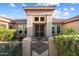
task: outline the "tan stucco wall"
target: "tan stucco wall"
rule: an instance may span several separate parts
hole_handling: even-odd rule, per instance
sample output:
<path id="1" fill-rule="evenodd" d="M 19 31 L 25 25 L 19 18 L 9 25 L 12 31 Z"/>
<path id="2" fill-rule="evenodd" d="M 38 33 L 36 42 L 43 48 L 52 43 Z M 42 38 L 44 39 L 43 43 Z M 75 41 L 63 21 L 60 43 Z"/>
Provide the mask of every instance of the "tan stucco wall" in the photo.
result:
<path id="1" fill-rule="evenodd" d="M 0 22 L 0 26 L 1 24 L 6 26 L 6 30 L 7 29 L 9 28 L 9 24 L 4 22 Z"/>
<path id="2" fill-rule="evenodd" d="M 14 28 L 18 30 L 19 30 L 19 27 L 22 26 L 24 30 L 24 27 L 25 29 L 27 25 L 24 23 L 21 23 L 13 25 Z"/>
<path id="3" fill-rule="evenodd" d="M 76 21 L 72 22 L 64 24 L 64 26 L 72 27 L 78 34 L 79 32 L 79 21 Z"/>
<path id="4" fill-rule="evenodd" d="M 18 36 L 19 34 L 19 30 L 23 30 L 22 31 L 21 35 L 25 34 L 25 31 L 27 27 L 27 24 L 25 23 L 15 23 L 17 24 L 12 24 L 14 30 L 15 28 L 17 31 Z"/>
<path id="5" fill-rule="evenodd" d="M 7 18 L 3 17 L 0 17 L 0 21 L 8 22 L 12 22 Z"/>
<path id="6" fill-rule="evenodd" d="M 0 25 L 5 25 L 6 27 L 7 30 L 9 27 L 9 23 L 11 22 L 8 18 L 0 17 Z"/>
<path id="7" fill-rule="evenodd" d="M 26 14 L 29 15 L 37 15 L 35 16 L 41 15 L 52 14 L 52 11 L 30 11 Z"/>

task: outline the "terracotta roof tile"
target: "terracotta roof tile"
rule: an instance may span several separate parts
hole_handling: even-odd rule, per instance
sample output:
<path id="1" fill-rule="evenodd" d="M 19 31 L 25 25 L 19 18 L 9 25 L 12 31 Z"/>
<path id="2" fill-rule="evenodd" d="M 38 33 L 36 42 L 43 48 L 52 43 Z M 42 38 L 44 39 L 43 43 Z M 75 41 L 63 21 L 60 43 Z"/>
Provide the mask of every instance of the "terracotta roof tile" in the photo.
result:
<path id="1" fill-rule="evenodd" d="M 68 23 L 76 21 L 79 21 L 79 15 L 76 16 L 71 18 L 70 18 L 65 21 L 64 22 L 64 23 Z"/>
<path id="2" fill-rule="evenodd" d="M 52 10 L 50 11 L 55 10 L 55 6 L 26 6 L 28 7 L 24 7 L 25 12 L 26 11 L 29 10 L 33 11 L 40 10 Z"/>
<path id="3" fill-rule="evenodd" d="M 53 18 L 52 24 L 53 23 L 64 23 L 65 19 L 63 19 Z"/>
<path id="4" fill-rule="evenodd" d="M 71 22 L 76 21 L 78 21 L 79 19 L 79 15 L 68 19 L 64 19 L 52 18 L 53 22 L 52 20 L 52 23 L 62 24 Z M 26 23 L 27 21 L 27 19 L 18 19 L 14 20 L 11 20 L 11 23 Z"/>
<path id="5" fill-rule="evenodd" d="M 14 20 L 11 20 L 11 23 L 26 23 L 27 20 L 25 19 L 18 19 Z"/>

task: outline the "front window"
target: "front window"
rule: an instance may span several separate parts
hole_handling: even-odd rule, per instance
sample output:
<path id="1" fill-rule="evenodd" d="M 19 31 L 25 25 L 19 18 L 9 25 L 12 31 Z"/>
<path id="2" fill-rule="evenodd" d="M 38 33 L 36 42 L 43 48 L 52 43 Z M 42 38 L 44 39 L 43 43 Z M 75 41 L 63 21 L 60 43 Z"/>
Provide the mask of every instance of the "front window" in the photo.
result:
<path id="1" fill-rule="evenodd" d="M 19 25 L 18 28 L 19 30 L 23 30 L 23 25 Z"/>
<path id="2" fill-rule="evenodd" d="M 60 34 L 60 25 L 57 25 L 57 34 Z"/>
<path id="3" fill-rule="evenodd" d="M 40 21 L 44 21 L 44 17 L 41 17 Z"/>
<path id="4" fill-rule="evenodd" d="M 25 28 L 25 34 L 27 34 L 27 28 Z"/>
<path id="5" fill-rule="evenodd" d="M 52 27 L 52 35 L 54 35 L 54 27 Z"/>
<path id="6" fill-rule="evenodd" d="M 18 28 L 19 34 L 22 34 L 23 32 L 23 25 L 19 25 Z"/>
<path id="7" fill-rule="evenodd" d="M 22 34 L 22 30 L 19 30 L 19 34 Z"/>
<path id="8" fill-rule="evenodd" d="M 39 17 L 35 17 L 35 21 L 39 21 Z"/>

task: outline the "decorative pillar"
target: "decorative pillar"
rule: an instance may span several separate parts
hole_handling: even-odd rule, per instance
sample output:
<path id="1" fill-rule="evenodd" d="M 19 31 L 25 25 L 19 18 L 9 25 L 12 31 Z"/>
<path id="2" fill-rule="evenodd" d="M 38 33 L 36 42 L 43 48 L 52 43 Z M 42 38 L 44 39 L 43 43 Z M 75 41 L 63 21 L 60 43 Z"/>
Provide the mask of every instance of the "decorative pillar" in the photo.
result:
<path id="1" fill-rule="evenodd" d="M 52 35 L 52 19 L 51 15 L 47 15 L 46 26 L 46 37 L 51 37 Z"/>
<path id="2" fill-rule="evenodd" d="M 27 16 L 27 36 L 32 37 L 33 35 L 32 36 L 33 32 L 33 17 L 31 16 Z"/>
<path id="3" fill-rule="evenodd" d="M 22 55 L 25 56 L 31 56 L 32 54 L 32 39 L 29 37 L 27 37 L 23 39 L 22 44 Z"/>

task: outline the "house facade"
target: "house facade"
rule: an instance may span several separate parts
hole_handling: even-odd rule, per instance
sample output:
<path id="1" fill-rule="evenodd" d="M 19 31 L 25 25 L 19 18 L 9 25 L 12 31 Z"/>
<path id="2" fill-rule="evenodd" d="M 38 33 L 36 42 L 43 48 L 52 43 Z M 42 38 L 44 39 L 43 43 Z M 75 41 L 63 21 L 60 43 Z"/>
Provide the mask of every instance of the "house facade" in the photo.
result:
<path id="1" fill-rule="evenodd" d="M 51 29 L 52 25 L 52 13 L 54 12 L 55 8 L 56 7 L 50 7 L 52 6 L 46 7 L 41 6 L 43 7 L 38 6 L 40 7 L 25 7 L 24 9 L 27 14 L 27 36 L 39 38 L 44 37 L 42 38 L 47 37 L 53 36 L 52 35 L 52 27 Z"/>
<path id="2" fill-rule="evenodd" d="M 62 34 L 64 30 L 63 27 L 65 26 L 69 26 L 73 28 L 78 32 L 79 32 L 79 26 L 78 28 L 79 24 L 79 16 L 76 16 L 69 19 L 59 19 L 52 17 L 52 15 L 55 9 L 55 6 L 41 6 L 37 7 L 24 7 L 24 11 L 25 11 L 27 15 L 27 19 L 20 19 L 12 20 L 7 20 L 7 19 L 6 17 L 7 23 L 6 28 L 9 28 L 16 29 L 18 34 L 19 36 L 19 34 L 31 37 L 36 38 L 46 38 L 50 37 L 54 35 Z M 1 25 L 1 20 L 0 23 Z"/>
<path id="3" fill-rule="evenodd" d="M 8 29 L 9 27 L 9 23 L 11 23 L 11 19 L 1 16 L 0 17 L 0 28 L 3 28 Z"/>

